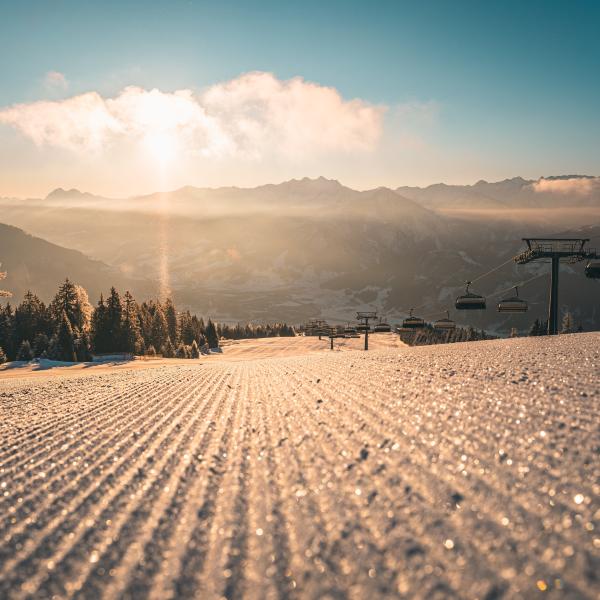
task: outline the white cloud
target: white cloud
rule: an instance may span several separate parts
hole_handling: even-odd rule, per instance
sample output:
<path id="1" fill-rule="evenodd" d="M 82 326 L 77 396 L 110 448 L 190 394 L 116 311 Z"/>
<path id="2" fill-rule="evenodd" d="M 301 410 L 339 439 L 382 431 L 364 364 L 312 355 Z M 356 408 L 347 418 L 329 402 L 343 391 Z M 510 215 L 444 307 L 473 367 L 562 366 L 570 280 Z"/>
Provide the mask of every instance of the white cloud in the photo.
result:
<path id="1" fill-rule="evenodd" d="M 150 147 L 169 148 L 182 152 L 211 156 L 229 156 L 261 158 L 267 155 L 284 155 L 289 158 L 319 153 L 369 151 L 375 148 L 381 136 L 385 107 L 373 105 L 360 99 L 344 100 L 336 89 L 309 82 L 299 78 L 283 81 L 268 73 L 254 71 L 227 82 L 214 85 L 198 95 L 188 89 L 170 92 L 128 86 L 114 98 L 104 98 L 94 91 L 61 100 L 18 104 L 0 110 L 0 122 L 14 127 L 39 146 L 46 145 L 76 151 L 102 151 L 122 142 L 144 143 Z"/>
<path id="2" fill-rule="evenodd" d="M 63 73 L 56 71 L 50 71 L 46 73 L 44 78 L 44 82 L 47 88 L 54 90 L 56 89 L 63 90 L 67 89 L 69 85 L 65 75 Z"/>
<path id="3" fill-rule="evenodd" d="M 546 192 L 564 194 L 572 194 L 584 196 L 590 195 L 594 190 L 600 188 L 600 180 L 597 178 L 578 178 L 556 179 L 548 179 L 542 178 L 532 184 L 534 191 L 541 193 Z"/>

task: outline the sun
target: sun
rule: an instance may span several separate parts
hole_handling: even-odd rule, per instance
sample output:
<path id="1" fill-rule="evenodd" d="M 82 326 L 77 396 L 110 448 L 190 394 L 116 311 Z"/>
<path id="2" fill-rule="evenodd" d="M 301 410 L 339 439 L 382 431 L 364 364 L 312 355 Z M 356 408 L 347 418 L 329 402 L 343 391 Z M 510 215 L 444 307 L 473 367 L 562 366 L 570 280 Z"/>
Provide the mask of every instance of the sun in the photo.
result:
<path id="1" fill-rule="evenodd" d="M 143 139 L 143 143 L 144 147 L 152 159 L 161 167 L 166 167 L 173 163 L 177 158 L 179 147 L 178 141 L 175 135 L 169 132 L 161 131 L 154 131 L 146 134 Z"/>

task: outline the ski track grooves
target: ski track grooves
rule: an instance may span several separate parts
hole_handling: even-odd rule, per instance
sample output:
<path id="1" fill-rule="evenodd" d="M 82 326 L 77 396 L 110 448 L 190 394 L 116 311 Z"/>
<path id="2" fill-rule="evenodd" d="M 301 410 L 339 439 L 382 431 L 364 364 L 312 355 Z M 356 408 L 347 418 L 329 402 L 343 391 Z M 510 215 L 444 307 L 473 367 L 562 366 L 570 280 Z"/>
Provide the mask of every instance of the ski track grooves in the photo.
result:
<path id="1" fill-rule="evenodd" d="M 543 586 L 549 598 L 594 598 L 600 596 L 600 378 L 599 335 L 589 334 L 363 353 L 352 352 L 159 368 L 79 377 L 0 381 L 1 435 L 0 462 L 0 597 L 4 599 L 121 598 L 281 599 L 312 598 L 478 598 L 488 600 L 536 598 Z M 574 363 L 570 357 L 575 353 L 588 359 Z"/>

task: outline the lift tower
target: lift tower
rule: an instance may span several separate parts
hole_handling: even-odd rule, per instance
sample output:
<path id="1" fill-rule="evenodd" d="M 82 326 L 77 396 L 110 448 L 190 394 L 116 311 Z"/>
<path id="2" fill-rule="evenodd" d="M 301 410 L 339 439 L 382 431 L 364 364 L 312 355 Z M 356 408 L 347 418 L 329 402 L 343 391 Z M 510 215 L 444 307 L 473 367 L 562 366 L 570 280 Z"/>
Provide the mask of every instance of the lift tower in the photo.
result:
<path id="1" fill-rule="evenodd" d="M 365 338 L 364 343 L 364 351 L 368 350 L 368 344 L 369 324 L 369 320 L 377 318 L 377 313 L 373 311 L 374 312 L 357 312 L 357 319 L 363 322 Z"/>
<path id="2" fill-rule="evenodd" d="M 577 238 L 522 238 L 527 244 L 528 248 L 513 258 L 517 264 L 525 264 L 537 260 L 550 259 L 552 264 L 550 294 L 548 313 L 548 335 L 557 335 L 558 323 L 559 266 L 561 259 L 568 259 L 568 262 L 573 263 L 589 259 L 599 258 L 596 252 L 585 247 L 589 239 Z"/>

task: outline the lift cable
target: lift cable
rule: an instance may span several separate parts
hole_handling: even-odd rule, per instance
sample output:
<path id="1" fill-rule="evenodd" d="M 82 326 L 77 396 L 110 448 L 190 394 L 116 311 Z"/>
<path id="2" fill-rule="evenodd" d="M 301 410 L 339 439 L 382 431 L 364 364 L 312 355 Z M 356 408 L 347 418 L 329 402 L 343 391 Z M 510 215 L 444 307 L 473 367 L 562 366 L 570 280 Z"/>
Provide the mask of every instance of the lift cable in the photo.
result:
<path id="1" fill-rule="evenodd" d="M 516 287 L 520 288 L 535 280 L 539 279 L 548 275 L 548 273 L 541 273 L 529 279 L 511 286 L 507 288 L 489 295 L 486 297 L 493 298 L 505 294 L 512 290 Z"/>
<path id="2" fill-rule="evenodd" d="M 515 284 L 505 289 L 493 293 L 486 296 L 488 298 L 494 298 L 502 295 L 507 293 L 512 290 L 516 287 L 521 288 L 533 281 L 541 278 L 548 275 L 547 273 L 541 273 L 531 278 Z M 441 310 L 436 312 L 423 315 L 423 318 L 431 318 L 437 316 L 446 314 L 447 310 Z"/>
<path id="3" fill-rule="evenodd" d="M 494 268 L 485 273 L 484 273 L 476 278 L 471 280 L 471 283 L 475 283 L 480 280 L 489 275 L 497 271 L 511 262 L 514 263 L 514 260 L 512 256 L 510 259 Z"/>

